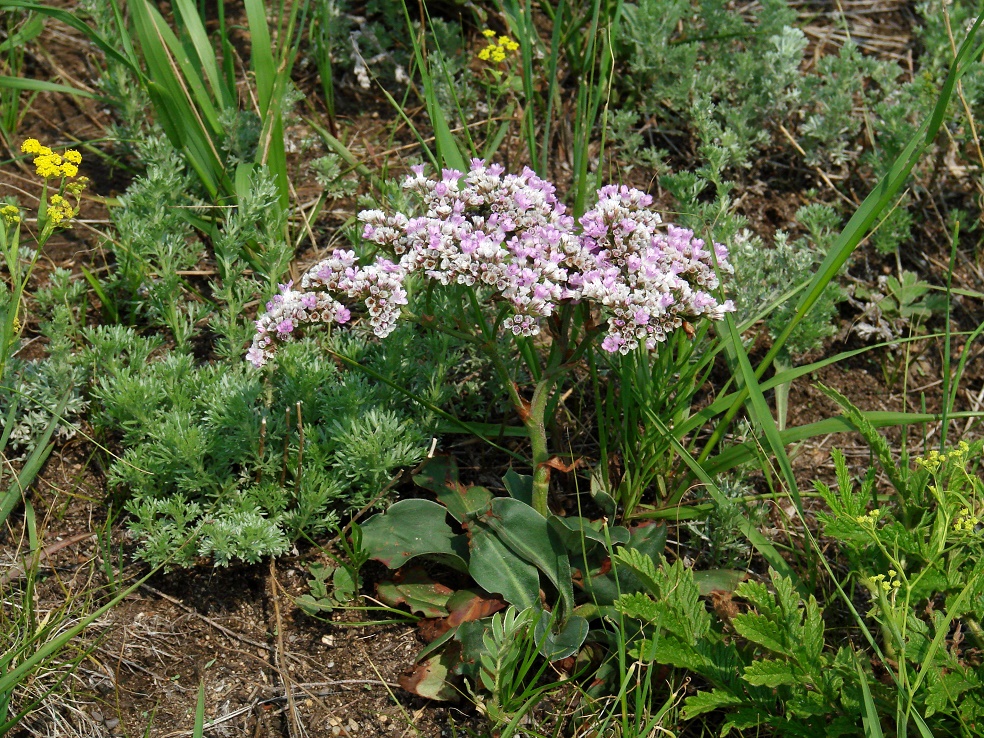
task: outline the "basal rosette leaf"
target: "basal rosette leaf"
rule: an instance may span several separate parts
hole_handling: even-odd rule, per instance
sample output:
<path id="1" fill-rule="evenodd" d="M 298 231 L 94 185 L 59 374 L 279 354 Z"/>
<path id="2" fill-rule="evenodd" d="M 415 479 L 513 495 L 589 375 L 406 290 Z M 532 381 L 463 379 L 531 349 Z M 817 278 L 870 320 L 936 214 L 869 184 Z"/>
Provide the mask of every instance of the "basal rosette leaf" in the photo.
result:
<path id="1" fill-rule="evenodd" d="M 467 567 L 468 551 L 464 536 L 454 534 L 447 522 L 447 509 L 435 502 L 419 499 L 410 499 L 397 502 L 385 512 L 373 516 L 362 527 L 364 548 L 370 552 L 372 558 L 395 570 L 416 556 L 434 555 L 446 563 L 464 571 Z"/>

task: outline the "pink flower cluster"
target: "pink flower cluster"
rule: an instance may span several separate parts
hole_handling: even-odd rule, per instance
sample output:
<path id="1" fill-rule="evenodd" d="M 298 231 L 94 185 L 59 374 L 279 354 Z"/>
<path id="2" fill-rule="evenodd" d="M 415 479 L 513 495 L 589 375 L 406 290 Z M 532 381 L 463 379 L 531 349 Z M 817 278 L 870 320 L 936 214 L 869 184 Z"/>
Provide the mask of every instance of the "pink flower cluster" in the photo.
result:
<path id="1" fill-rule="evenodd" d="M 503 167 L 475 159 L 468 173 L 445 169 L 439 180 L 424 177 L 423 166 L 415 167 L 403 186 L 420 197 L 422 214 L 416 217 L 371 210 L 360 212 L 364 238 L 392 253 L 398 261 L 379 258 L 370 266 L 359 266 L 353 251 L 337 251 L 303 275 L 300 291 L 285 284 L 256 323 L 257 332 L 246 358 L 259 367 L 269 359 L 277 343 L 291 339 L 295 329 L 305 323 L 346 323 L 352 316 L 338 299 L 364 300 L 374 332 L 382 338 L 391 332 L 408 297 L 403 283 L 411 274 L 422 274 L 445 285 L 481 286 L 509 303 L 511 310 L 503 325 L 517 335 L 537 335 L 540 318 L 550 316 L 561 302 L 586 300 L 601 306 L 609 327 L 602 344 L 607 351 L 627 353 L 642 344 L 651 350 L 686 320 L 703 317 L 718 319 L 735 308 L 730 300 L 720 304 L 711 292 L 719 286 L 716 269 L 731 272 L 726 248 L 718 243 L 709 248 L 690 231 L 670 225 L 664 231 L 659 216 L 650 209 L 653 198 L 633 188 L 609 186 L 598 191 L 598 204 L 576 223 L 556 196 L 554 186 L 527 168 L 519 175 L 504 174 Z"/>

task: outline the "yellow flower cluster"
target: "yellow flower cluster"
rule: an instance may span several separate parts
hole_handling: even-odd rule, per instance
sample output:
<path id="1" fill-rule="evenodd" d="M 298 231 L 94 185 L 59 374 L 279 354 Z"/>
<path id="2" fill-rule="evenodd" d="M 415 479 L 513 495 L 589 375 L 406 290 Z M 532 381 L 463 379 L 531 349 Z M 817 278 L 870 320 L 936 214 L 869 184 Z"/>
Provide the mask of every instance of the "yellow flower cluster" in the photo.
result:
<path id="1" fill-rule="evenodd" d="M 483 61 L 494 63 L 500 63 L 504 62 L 509 54 L 519 50 L 519 44 L 514 40 L 507 36 L 500 36 L 496 39 L 496 32 L 490 29 L 486 29 L 483 34 L 489 41 L 487 46 L 478 53 L 478 58 Z"/>
<path id="2" fill-rule="evenodd" d="M 874 528 L 881 515 L 881 510 L 877 508 L 864 515 L 858 516 L 855 521 L 863 527 L 870 528 Z"/>
<path id="3" fill-rule="evenodd" d="M 885 592 L 901 588 L 901 582 L 897 577 L 897 571 L 889 569 L 887 575 L 881 574 L 873 576 L 869 579 L 873 585 Z"/>
<path id="4" fill-rule="evenodd" d="M 963 507 L 953 524 L 954 531 L 958 533 L 975 533 L 978 525 L 982 522 L 977 515 L 973 514 L 969 508 Z"/>
<path id="5" fill-rule="evenodd" d="M 15 205 L 6 205 L 0 208 L 0 214 L 7 225 L 17 224 L 21 221 L 20 211 Z"/>
<path id="6" fill-rule="evenodd" d="M 956 448 L 946 453 L 941 453 L 935 449 L 930 451 L 926 457 L 919 457 L 915 459 L 915 463 L 925 469 L 933 473 L 939 470 L 947 461 L 956 462 L 961 462 L 965 460 L 969 450 L 969 444 L 965 441 L 961 441 Z"/>
<path id="7" fill-rule="evenodd" d="M 74 207 L 60 195 L 56 194 L 51 196 L 47 210 L 47 216 L 53 225 L 59 225 L 77 215 L 79 209 Z"/>
<path id="8" fill-rule="evenodd" d="M 27 138 L 20 147 L 22 152 L 35 155 L 33 162 L 36 168 L 36 173 L 43 178 L 62 177 L 75 178 L 78 173 L 78 166 L 82 160 L 81 154 L 77 150 L 69 149 L 62 154 L 55 153 L 48 147 L 42 145 L 37 139 Z"/>

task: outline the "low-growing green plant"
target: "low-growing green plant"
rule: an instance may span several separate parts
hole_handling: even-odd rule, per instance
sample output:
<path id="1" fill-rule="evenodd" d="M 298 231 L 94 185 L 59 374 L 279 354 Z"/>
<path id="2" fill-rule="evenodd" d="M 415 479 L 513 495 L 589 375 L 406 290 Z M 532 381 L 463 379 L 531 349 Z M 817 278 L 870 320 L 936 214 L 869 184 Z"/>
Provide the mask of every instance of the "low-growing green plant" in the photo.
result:
<path id="1" fill-rule="evenodd" d="M 984 485 L 976 470 L 983 442 L 963 443 L 943 453 L 935 450 L 915 460 L 915 469 L 899 466 L 891 478 L 895 493 L 886 500 L 876 493 L 875 475 L 872 469 L 859 486 L 852 480 L 842 453 L 834 452 L 838 483 L 836 489 L 822 483 L 816 485 L 831 511 L 820 515 L 826 535 L 838 541 L 850 565 L 850 578 L 840 586 L 870 602 L 863 625 L 870 624 L 874 633 L 866 631 L 872 647 L 891 679 L 869 685 L 877 715 L 868 715 L 875 724 L 894 724 L 900 735 L 907 724 L 935 735 L 979 735 L 984 706 L 980 698 L 984 672 L 968 651 L 984 647 L 984 636 L 978 619 L 984 607 L 984 568 L 982 564 L 981 516 L 984 509 Z M 874 456 L 883 462 L 880 442 Z"/>
<path id="2" fill-rule="evenodd" d="M 437 494 L 438 503 L 425 499 L 403 499 L 362 525 L 362 544 L 375 560 L 396 571 L 416 558 L 426 558 L 468 575 L 478 587 L 451 590 L 418 569 L 400 574 L 384 587 L 380 585 L 378 596 L 390 606 L 405 604 L 426 617 L 442 619 L 437 639 L 419 655 L 414 673 L 401 683 L 412 692 L 437 699 L 449 699 L 456 693 L 450 681 L 457 674 L 478 682 L 483 654 L 492 659 L 509 656 L 497 645 L 490 651 L 482 632 L 492 623 L 487 616 L 509 605 L 529 613 L 533 640 L 540 653 L 554 661 L 574 654 L 588 636 L 588 620 L 598 603 L 611 604 L 621 587 L 628 591 L 634 586 L 632 576 L 623 570 L 621 578 L 611 568 L 610 548 L 628 547 L 650 557 L 659 554 L 666 540 L 666 527 L 650 522 L 632 529 L 577 517 L 544 516 L 532 507 L 534 478 L 510 471 L 503 480 L 509 496 L 496 498 L 486 487 L 462 485 L 454 461 L 438 456 L 423 465 L 414 476 L 416 483 Z M 544 600 L 557 603 L 552 612 L 544 609 Z M 503 704 L 500 693 L 498 707 L 510 712 Z M 447 523 L 450 514 L 455 528 Z"/>
<path id="3" fill-rule="evenodd" d="M 66 304 L 69 315 L 57 308 L 46 328 L 55 350 L 50 359 L 39 362 L 25 362 L 15 357 L 24 328 L 26 291 L 42 249 L 57 229 L 69 227 L 78 210 L 79 199 L 89 179 L 77 176 L 82 158 L 78 151 L 70 149 L 58 154 L 35 139 L 25 139 L 21 151 L 32 156 L 36 174 L 42 181 L 34 232 L 24 222 L 22 208 L 8 202 L 0 207 L 0 252 L 9 277 L 0 282 L 0 422 L 0 452 L 6 461 L 8 445 L 19 448 L 25 461 L 20 470 L 10 474 L 10 484 L 0 497 L 0 525 L 4 522 L 24 495 L 53 448 L 52 436 L 57 429 L 67 434 L 70 424 L 64 416 L 70 405 L 73 414 L 84 409 L 84 403 L 70 384 L 77 377 L 68 361 L 64 321 L 71 320 L 71 308 Z M 69 298 L 70 289 L 65 286 L 66 274 L 59 274 L 51 294 L 53 299 Z M 22 238 L 25 231 L 34 242 L 35 249 L 25 248 Z M 0 480 L 7 478 L 8 468 L 6 462 L 0 470 Z"/>
<path id="4" fill-rule="evenodd" d="M 141 540 L 141 556 L 154 564 L 167 560 L 171 566 L 188 566 L 204 555 L 223 565 L 239 560 L 254 561 L 286 551 L 294 541 L 326 531 L 346 513 L 386 502 L 385 487 L 395 471 L 418 462 L 425 453 L 434 416 L 388 387 L 367 380 L 364 374 L 340 370 L 315 341 L 296 344 L 283 354 L 279 369 L 265 378 L 240 366 L 221 364 L 199 366 L 188 354 L 166 353 L 154 359 L 160 342 L 138 336 L 130 329 L 100 327 L 87 331 L 86 363 L 99 369 L 91 395 L 100 408 L 92 419 L 97 428 L 120 434 L 124 455 L 109 468 L 109 484 L 127 494 L 132 528 Z M 446 382 L 456 357 L 448 337 L 416 335 L 409 329 L 394 337 L 403 347 L 398 354 L 388 354 L 352 335 L 327 345 L 410 388 L 433 407 L 443 404 L 451 394 Z"/>

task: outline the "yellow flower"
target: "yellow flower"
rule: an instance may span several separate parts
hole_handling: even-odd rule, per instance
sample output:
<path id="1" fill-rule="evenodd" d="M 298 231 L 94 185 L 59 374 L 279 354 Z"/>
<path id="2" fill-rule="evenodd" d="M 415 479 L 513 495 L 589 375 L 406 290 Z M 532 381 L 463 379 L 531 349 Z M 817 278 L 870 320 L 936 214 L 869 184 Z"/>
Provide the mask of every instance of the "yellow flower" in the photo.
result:
<path id="1" fill-rule="evenodd" d="M 69 204 L 67 200 L 59 194 L 55 194 L 50 199 L 47 211 L 47 216 L 53 225 L 61 225 L 64 221 L 69 220 L 75 216 L 78 211 Z"/>
<path id="2" fill-rule="evenodd" d="M 76 150 L 72 149 L 67 149 L 63 154 L 63 158 L 67 161 L 73 164 L 77 165 L 81 163 L 82 157 L 80 153 Z"/>
<path id="3" fill-rule="evenodd" d="M 498 64 L 503 62 L 507 59 L 508 53 L 513 53 L 519 49 L 519 44 L 506 35 L 496 37 L 495 31 L 488 29 L 482 33 L 489 41 L 486 47 L 481 50 L 478 54 L 478 58 L 483 61 L 490 62 Z"/>
<path id="4" fill-rule="evenodd" d="M 64 162 L 61 167 L 62 176 L 69 177 L 75 177 L 78 173 L 78 168 L 75 164 L 68 162 Z"/>
<path id="5" fill-rule="evenodd" d="M 83 176 L 72 182 L 65 184 L 65 191 L 73 195 L 78 199 L 81 195 L 81 194 L 86 188 L 89 182 L 89 178 Z"/>
<path id="6" fill-rule="evenodd" d="M 84 176 L 78 178 L 76 181 L 65 184 L 65 191 L 73 195 L 78 199 L 81 195 L 81 194 L 86 188 L 89 182 L 89 178 Z"/>
<path id="7" fill-rule="evenodd" d="M 30 154 L 41 154 L 41 143 L 36 139 L 32 138 L 28 138 L 21 144 L 21 151 Z"/>
<path id="8" fill-rule="evenodd" d="M 20 222 L 21 219 L 19 209 L 13 205 L 4 205 L 0 210 L 0 214 L 8 225 L 14 224 Z"/>
<path id="9" fill-rule="evenodd" d="M 58 176 L 62 176 L 62 157 L 57 154 L 51 153 L 38 155 L 34 160 L 37 174 L 44 178 L 48 178 Z"/>

